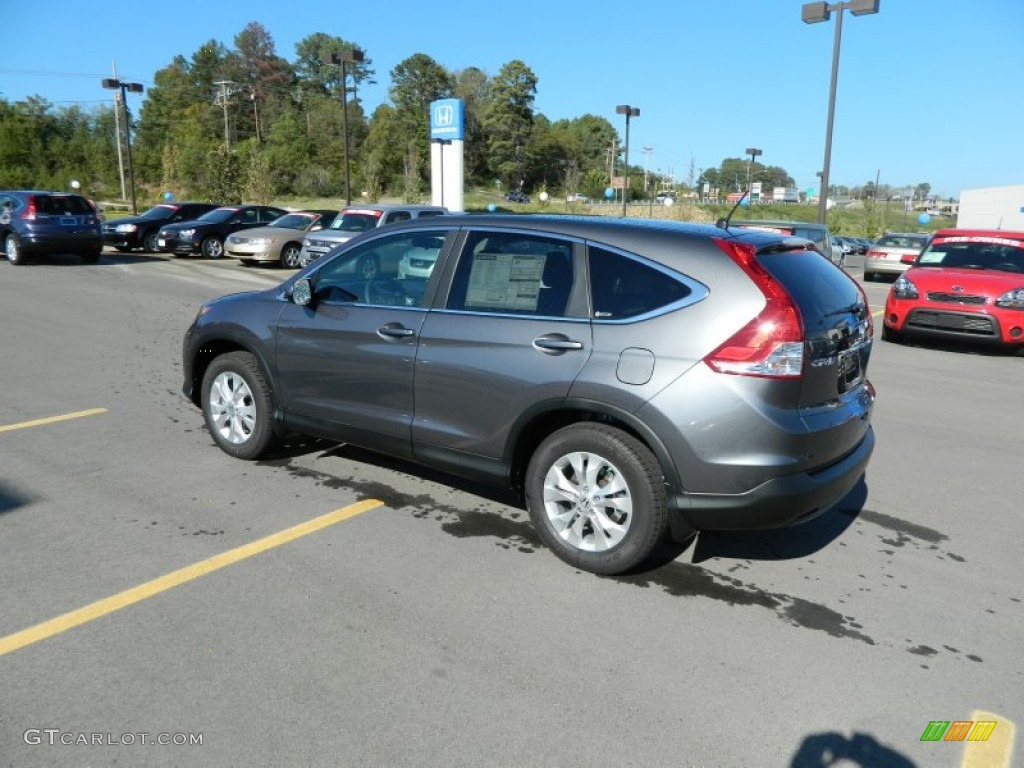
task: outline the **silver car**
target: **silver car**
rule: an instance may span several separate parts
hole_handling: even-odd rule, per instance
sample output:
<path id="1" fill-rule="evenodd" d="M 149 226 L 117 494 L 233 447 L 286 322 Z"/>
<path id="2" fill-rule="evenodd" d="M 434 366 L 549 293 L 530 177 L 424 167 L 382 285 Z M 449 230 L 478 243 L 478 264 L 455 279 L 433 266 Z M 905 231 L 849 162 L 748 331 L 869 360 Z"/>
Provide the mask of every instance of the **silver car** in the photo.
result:
<path id="1" fill-rule="evenodd" d="M 910 267 L 917 256 L 927 244 L 928 236 L 920 233 L 888 233 L 881 236 L 867 251 L 864 261 L 864 281 L 871 281 L 879 274 L 900 275 Z"/>
<path id="2" fill-rule="evenodd" d="M 299 256 L 299 265 L 305 266 L 324 255 L 332 249 L 348 241 L 360 233 L 383 226 L 422 217 L 426 218 L 448 214 L 448 209 L 440 206 L 414 205 L 362 205 L 343 208 L 330 226 L 304 238 Z M 372 271 L 380 266 L 369 261 L 361 265 L 365 270 Z"/>
<path id="3" fill-rule="evenodd" d="M 874 331 L 862 287 L 802 239 L 771 232 L 673 222 L 582 217 L 460 215 L 415 220 L 367 232 L 269 290 L 223 297 L 202 305 L 183 342 L 183 392 L 201 410 L 215 445 L 234 457 L 251 460 L 265 455 L 280 435 L 296 432 L 349 443 L 519 492 L 542 541 L 560 558 L 582 570 L 611 575 L 640 567 L 666 535 L 684 543 L 700 530 L 756 529 L 782 526 L 823 513 L 844 499 L 864 474 L 874 444 L 871 417 L 875 392 L 866 378 Z M 403 252 L 418 251 L 431 239 L 443 243 L 429 275 L 398 275 Z M 362 266 L 371 261 L 380 267 L 369 277 Z"/>

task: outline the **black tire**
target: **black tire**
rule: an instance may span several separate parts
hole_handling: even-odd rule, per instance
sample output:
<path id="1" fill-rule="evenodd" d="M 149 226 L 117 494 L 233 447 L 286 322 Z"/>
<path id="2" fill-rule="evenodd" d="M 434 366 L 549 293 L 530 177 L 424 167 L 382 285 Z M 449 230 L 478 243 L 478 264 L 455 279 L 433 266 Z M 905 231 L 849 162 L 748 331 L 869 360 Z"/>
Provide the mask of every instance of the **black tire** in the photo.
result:
<path id="1" fill-rule="evenodd" d="M 288 243 L 282 248 L 280 260 L 280 263 L 283 268 L 296 269 L 300 267 L 300 263 L 301 245 L 297 243 Z"/>
<path id="2" fill-rule="evenodd" d="M 159 251 L 158 238 L 158 231 L 147 231 L 142 238 L 142 251 L 149 253 L 155 253 Z"/>
<path id="3" fill-rule="evenodd" d="M 667 533 L 668 515 L 663 473 L 653 453 L 637 439 L 619 429 L 594 423 L 577 423 L 554 432 L 540 445 L 531 458 L 525 480 L 526 503 L 533 523 L 543 541 L 560 559 L 583 570 L 604 575 L 623 573 L 643 563 Z M 585 476 L 580 483 L 575 468 L 584 464 L 601 485 L 588 486 Z M 617 490 L 608 491 L 614 481 Z M 614 495 L 615 503 L 607 503 Z"/>
<path id="4" fill-rule="evenodd" d="M 244 267 L 250 267 L 254 266 L 256 262 L 251 259 L 239 259 L 240 265 Z"/>
<path id="5" fill-rule="evenodd" d="M 883 322 L 881 335 L 883 341 L 894 343 L 902 343 L 903 339 L 902 334 L 888 327 Z"/>
<path id="6" fill-rule="evenodd" d="M 21 248 L 20 241 L 16 234 L 10 233 L 5 239 L 4 243 L 7 260 L 13 265 L 24 265 L 28 263 L 28 260 Z"/>
<path id="7" fill-rule="evenodd" d="M 97 264 L 102 253 L 102 249 L 94 251 L 80 254 L 80 264 Z"/>
<path id="8" fill-rule="evenodd" d="M 201 394 L 201 405 L 207 428 L 216 443 L 223 451 L 236 458 L 248 460 L 256 459 L 263 455 L 274 442 L 275 434 L 271 420 L 274 409 L 270 391 L 256 358 L 249 352 L 231 352 L 217 357 L 208 367 L 203 378 Z"/>
<path id="9" fill-rule="evenodd" d="M 204 258 L 209 259 L 220 259 L 224 254 L 224 246 L 222 241 L 216 236 L 211 236 L 204 239 L 201 244 L 201 252 Z"/>
<path id="10" fill-rule="evenodd" d="M 863 278 L 865 282 L 873 282 L 875 279 L 875 273 L 865 270 L 864 273 Z"/>

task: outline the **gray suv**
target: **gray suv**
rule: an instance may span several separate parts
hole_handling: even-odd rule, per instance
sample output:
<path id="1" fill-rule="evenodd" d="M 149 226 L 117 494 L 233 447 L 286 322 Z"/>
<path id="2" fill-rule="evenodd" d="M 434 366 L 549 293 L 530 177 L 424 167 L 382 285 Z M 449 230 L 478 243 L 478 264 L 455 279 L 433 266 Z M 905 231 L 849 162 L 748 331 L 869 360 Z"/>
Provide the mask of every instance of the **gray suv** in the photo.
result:
<path id="1" fill-rule="evenodd" d="M 866 377 L 874 330 L 867 301 L 859 284 L 802 240 L 769 232 L 704 225 L 585 217 L 460 215 L 410 221 L 364 234 L 271 289 L 222 297 L 202 305 L 183 342 L 183 391 L 201 411 L 215 443 L 231 456 L 255 460 L 291 431 L 350 443 L 473 479 L 519 490 L 538 533 L 557 556 L 581 569 L 609 575 L 638 567 L 666 534 L 683 543 L 701 529 L 757 529 L 786 525 L 821 513 L 839 502 L 861 479 L 875 443 L 870 421 L 875 393 Z M 440 243 L 435 266 L 426 277 L 397 276 L 404 254 Z M 360 267 L 370 259 L 380 266 L 371 277 Z"/>
<path id="2" fill-rule="evenodd" d="M 333 248 L 348 241 L 360 233 L 383 226 L 419 218 L 426 218 L 449 214 L 447 208 L 439 206 L 419 205 L 358 205 L 344 208 L 329 227 L 323 229 L 304 238 L 299 256 L 299 264 L 304 267 L 313 261 L 323 256 Z M 361 266 L 369 277 L 378 266 L 372 262 L 365 262 Z"/>

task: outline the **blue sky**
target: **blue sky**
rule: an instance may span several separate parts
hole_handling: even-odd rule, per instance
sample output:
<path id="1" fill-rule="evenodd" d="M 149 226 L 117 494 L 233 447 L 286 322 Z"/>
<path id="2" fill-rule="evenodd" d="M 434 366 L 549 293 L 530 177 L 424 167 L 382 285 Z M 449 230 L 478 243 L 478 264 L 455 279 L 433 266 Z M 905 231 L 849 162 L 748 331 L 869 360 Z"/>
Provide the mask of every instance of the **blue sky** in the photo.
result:
<path id="1" fill-rule="evenodd" d="M 835 21 L 807 26 L 800 19 L 802 0 L 662 0 L 658 2 L 607 2 L 603 0 L 517 0 L 511 3 L 455 0 L 430 4 L 416 0 L 307 4 L 181 0 L 167 4 L 108 0 L 55 13 L 53 4 L 13 1 L 4 10 L 4 43 L 0 48 L 0 96 L 12 102 L 36 93 L 55 104 L 79 103 L 86 107 L 111 101 L 99 82 L 116 60 L 119 76 L 150 86 L 154 73 L 179 53 L 189 57 L 211 37 L 232 48 L 234 36 L 250 21 L 259 21 L 271 32 L 279 55 L 294 61 L 296 42 L 318 30 L 350 40 L 364 50 L 376 69 L 378 84 L 359 90 L 368 112 L 386 100 L 390 69 L 413 53 L 425 53 L 452 71 L 475 65 L 492 76 L 508 61 L 521 58 L 539 78 L 535 109 L 553 120 L 591 113 L 607 117 L 622 135 L 625 127 L 614 106 L 627 103 L 642 110 L 630 128 L 630 162 L 686 180 L 690 168 L 716 167 L 724 157 L 742 157 L 747 146 L 763 149 L 759 162 L 785 167 L 801 189 L 814 188 L 823 161 Z M 933 193 L 957 197 L 961 189 L 1024 183 L 1024 0 L 880 0 L 880 13 L 856 17 L 844 12 L 830 175 L 833 183 L 854 185 L 875 179 L 896 186 L 930 183 Z"/>

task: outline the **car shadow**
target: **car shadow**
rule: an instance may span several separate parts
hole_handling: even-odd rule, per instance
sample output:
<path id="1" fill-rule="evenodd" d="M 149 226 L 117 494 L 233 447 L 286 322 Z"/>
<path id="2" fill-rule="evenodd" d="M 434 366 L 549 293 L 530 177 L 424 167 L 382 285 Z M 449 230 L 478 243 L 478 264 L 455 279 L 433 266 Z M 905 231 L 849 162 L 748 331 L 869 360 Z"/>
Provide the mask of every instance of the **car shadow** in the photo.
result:
<path id="1" fill-rule="evenodd" d="M 696 538 L 692 555 L 692 562 L 699 563 L 715 558 L 758 560 L 784 560 L 804 558 L 823 549 L 841 536 L 852 524 L 862 510 L 867 499 L 867 486 L 863 475 L 855 487 L 838 503 L 824 513 L 807 521 L 782 528 L 751 531 L 702 531 Z"/>
<path id="2" fill-rule="evenodd" d="M 0 514 L 2 514 L 13 511 L 18 508 L 26 506 L 32 503 L 34 499 L 18 490 L 0 481 Z"/>
<path id="3" fill-rule="evenodd" d="M 827 732 L 808 735 L 801 744 L 790 764 L 790 768 L 822 768 L 840 763 L 851 767 L 860 766 L 867 768 L 914 768 L 916 764 L 900 752 L 882 744 L 870 734 L 855 732 L 849 737 L 837 732 Z"/>

